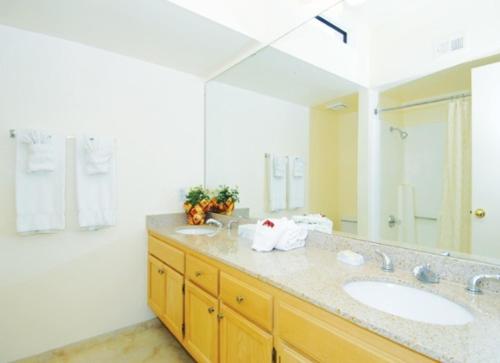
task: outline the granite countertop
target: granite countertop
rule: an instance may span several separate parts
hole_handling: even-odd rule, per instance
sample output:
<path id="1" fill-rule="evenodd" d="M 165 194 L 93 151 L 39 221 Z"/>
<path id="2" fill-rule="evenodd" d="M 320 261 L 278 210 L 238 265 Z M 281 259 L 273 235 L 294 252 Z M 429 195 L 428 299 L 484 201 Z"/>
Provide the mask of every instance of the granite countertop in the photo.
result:
<path id="1" fill-rule="evenodd" d="M 275 251 L 266 253 L 253 251 L 249 240 L 238 237 L 236 232 L 229 233 L 224 228 L 215 237 L 182 235 L 174 232 L 182 223 L 181 219 L 170 225 L 161 220 L 166 216 L 152 216 L 147 218 L 147 227 L 149 231 L 176 241 L 188 248 L 240 270 L 258 279 L 377 333 L 434 359 L 445 362 L 500 362 L 500 294 L 488 292 L 481 295 L 472 295 L 466 292 L 463 285 L 443 280 L 438 284 L 423 284 L 416 280 L 409 270 L 397 269 L 391 273 L 383 272 L 380 268 L 380 262 L 369 259 L 361 266 L 350 266 L 337 261 L 335 252 L 324 248 L 322 244 L 307 240 L 306 247 L 286 252 Z M 418 288 L 441 295 L 467 308 L 474 316 L 474 321 L 465 325 L 457 326 L 446 326 L 417 322 L 398 317 L 369 307 L 355 300 L 346 293 L 342 287 L 348 281 L 365 280 L 394 282 Z"/>

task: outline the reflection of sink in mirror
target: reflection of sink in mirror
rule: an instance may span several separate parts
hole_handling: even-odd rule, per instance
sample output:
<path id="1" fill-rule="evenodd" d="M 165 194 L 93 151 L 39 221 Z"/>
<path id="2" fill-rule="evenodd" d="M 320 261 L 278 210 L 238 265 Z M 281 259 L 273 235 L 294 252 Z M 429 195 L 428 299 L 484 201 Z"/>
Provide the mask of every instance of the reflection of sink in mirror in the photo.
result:
<path id="1" fill-rule="evenodd" d="M 176 229 L 175 232 L 179 234 L 190 235 L 207 235 L 211 234 L 215 232 L 215 229 L 203 227 L 196 227 L 192 226 L 194 227 L 184 227 Z"/>
<path id="2" fill-rule="evenodd" d="M 407 319 L 426 323 L 442 325 L 463 325 L 475 320 L 471 313 L 461 306 L 441 296 L 422 290 L 393 283 L 373 281 L 357 281 L 348 283 L 344 286 L 344 290 L 352 297 L 362 303 L 376 309 Z"/>

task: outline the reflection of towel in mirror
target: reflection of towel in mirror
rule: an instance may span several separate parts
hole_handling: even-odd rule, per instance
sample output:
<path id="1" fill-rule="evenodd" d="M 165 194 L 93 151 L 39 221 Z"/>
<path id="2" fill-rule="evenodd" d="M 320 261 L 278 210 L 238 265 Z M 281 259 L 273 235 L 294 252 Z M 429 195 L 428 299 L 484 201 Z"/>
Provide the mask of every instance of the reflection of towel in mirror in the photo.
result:
<path id="1" fill-rule="evenodd" d="M 297 215 L 292 217 L 292 220 L 296 222 L 297 224 L 302 225 L 308 229 L 312 231 L 317 231 L 330 234 L 332 233 L 333 225 L 333 221 L 326 217 L 320 214 L 306 214 L 302 215 Z"/>
<path id="2" fill-rule="evenodd" d="M 290 167 L 288 171 L 288 208 L 291 209 L 303 208 L 305 205 L 305 162 L 304 158 L 300 157 L 290 157 L 291 163 Z"/>
<path id="3" fill-rule="evenodd" d="M 257 223 L 252 246 L 253 249 L 260 252 L 273 250 L 274 248 L 282 250 L 288 250 L 304 246 L 307 235 L 307 230 L 303 227 L 298 226 L 292 221 L 285 218 L 281 218 L 279 219 L 268 219 L 263 221 L 259 220 Z"/>
<path id="4" fill-rule="evenodd" d="M 287 181 L 286 172 L 287 158 L 274 155 L 272 155 L 269 159 L 267 163 L 268 192 L 269 198 L 269 207 L 270 211 L 276 211 L 286 209 L 286 195 Z"/>

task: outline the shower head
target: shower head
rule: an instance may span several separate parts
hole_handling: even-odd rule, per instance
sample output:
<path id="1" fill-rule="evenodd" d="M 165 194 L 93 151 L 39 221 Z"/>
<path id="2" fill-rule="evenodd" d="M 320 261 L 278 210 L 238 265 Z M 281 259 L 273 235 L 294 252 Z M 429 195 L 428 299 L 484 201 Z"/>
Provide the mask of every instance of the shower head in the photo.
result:
<path id="1" fill-rule="evenodd" d="M 401 139 L 403 140 L 407 138 L 408 134 L 407 132 L 395 127 L 391 126 L 389 130 L 390 130 L 391 133 L 395 131 L 399 133 Z"/>

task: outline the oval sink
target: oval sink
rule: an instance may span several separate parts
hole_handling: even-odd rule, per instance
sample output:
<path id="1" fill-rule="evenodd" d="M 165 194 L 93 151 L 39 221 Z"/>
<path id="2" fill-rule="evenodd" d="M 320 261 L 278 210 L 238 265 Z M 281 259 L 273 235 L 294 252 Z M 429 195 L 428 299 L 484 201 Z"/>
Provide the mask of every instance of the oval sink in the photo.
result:
<path id="1" fill-rule="evenodd" d="M 441 296 L 418 289 L 397 284 L 373 281 L 357 281 L 345 284 L 344 289 L 350 296 L 362 303 L 378 310 L 411 320 L 427 323 L 442 325 L 463 325 L 471 322 L 474 318 L 471 313 L 461 306 Z"/>
<path id="2" fill-rule="evenodd" d="M 176 229 L 175 232 L 180 234 L 187 235 L 207 235 L 212 234 L 216 231 L 214 229 L 205 227 L 183 227 Z"/>

